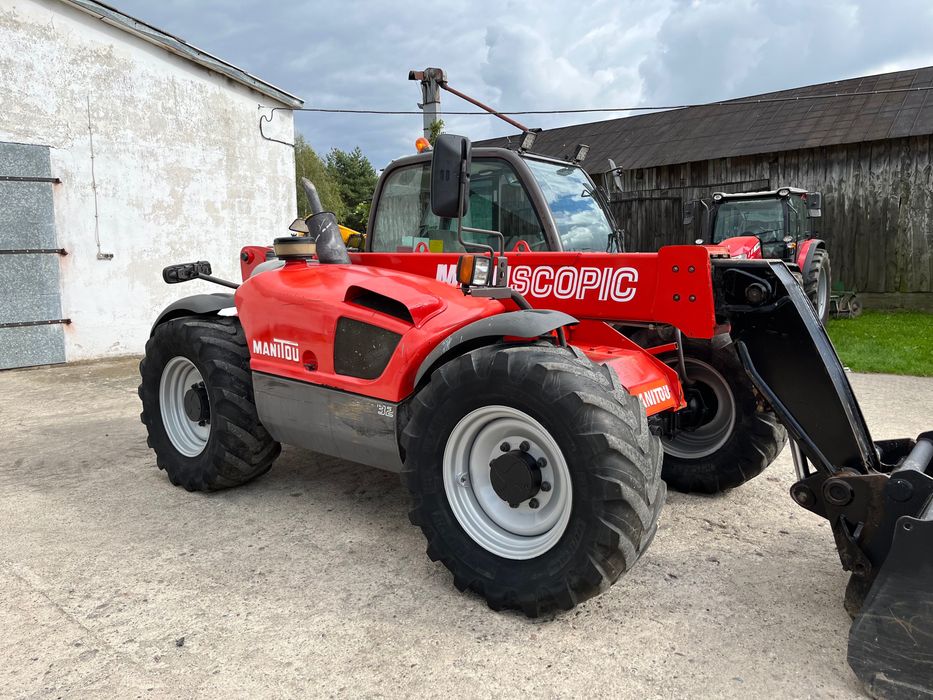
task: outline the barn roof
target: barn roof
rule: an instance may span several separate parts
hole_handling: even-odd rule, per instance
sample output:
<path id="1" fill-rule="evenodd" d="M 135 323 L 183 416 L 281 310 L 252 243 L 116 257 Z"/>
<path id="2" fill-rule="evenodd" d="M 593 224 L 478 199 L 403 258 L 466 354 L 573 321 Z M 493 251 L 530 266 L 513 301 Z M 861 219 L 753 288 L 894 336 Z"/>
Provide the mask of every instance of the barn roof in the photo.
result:
<path id="1" fill-rule="evenodd" d="M 97 18 L 105 23 L 123 30 L 207 69 L 248 87 L 289 107 L 301 107 L 303 100 L 233 65 L 188 43 L 183 39 L 155 27 L 122 12 L 104 3 L 93 0 L 59 0 L 63 3 Z"/>
<path id="2" fill-rule="evenodd" d="M 577 144 L 584 143 L 591 147 L 584 166 L 593 173 L 608 170 L 607 159 L 612 158 L 618 166 L 628 169 L 690 162 L 722 157 L 748 155 L 919 135 L 933 134 L 933 89 L 905 92 L 905 88 L 933 88 L 933 66 L 826 83 L 762 94 L 719 103 L 551 129 L 538 134 L 534 151 L 557 157 L 569 156 Z M 505 145 L 504 137 L 480 142 L 476 145 Z"/>

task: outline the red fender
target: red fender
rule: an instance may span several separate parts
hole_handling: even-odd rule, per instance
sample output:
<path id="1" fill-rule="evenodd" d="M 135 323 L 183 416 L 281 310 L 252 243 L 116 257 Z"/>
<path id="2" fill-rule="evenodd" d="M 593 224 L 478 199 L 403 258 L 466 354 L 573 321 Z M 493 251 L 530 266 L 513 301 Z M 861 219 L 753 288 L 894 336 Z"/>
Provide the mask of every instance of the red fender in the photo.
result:
<path id="1" fill-rule="evenodd" d="M 825 242 L 820 239 L 808 239 L 798 244 L 797 248 L 796 261 L 802 273 L 806 274 L 810 264 L 814 252 L 818 249 L 826 249 Z"/>

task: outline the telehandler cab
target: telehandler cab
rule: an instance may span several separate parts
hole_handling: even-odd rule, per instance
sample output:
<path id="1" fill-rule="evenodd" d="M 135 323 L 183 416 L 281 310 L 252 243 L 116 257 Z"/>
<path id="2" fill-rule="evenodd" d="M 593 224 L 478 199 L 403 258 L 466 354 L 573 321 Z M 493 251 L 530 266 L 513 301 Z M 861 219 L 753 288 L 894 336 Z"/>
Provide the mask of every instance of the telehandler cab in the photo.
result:
<path id="1" fill-rule="evenodd" d="M 474 590 L 494 608 L 517 608 L 531 616 L 569 607 L 603 590 L 639 560 L 654 535 L 665 494 L 658 437 L 690 406 L 677 373 L 657 356 L 612 328 L 605 320 L 670 325 L 693 337 L 731 344 L 760 396 L 789 431 L 798 480 L 790 491 L 797 504 L 829 520 L 843 566 L 852 573 L 845 604 L 856 617 L 850 634 L 849 663 L 873 695 L 895 698 L 928 697 L 933 676 L 933 557 L 933 432 L 911 439 L 873 442 L 840 362 L 802 289 L 783 261 L 719 258 L 702 246 L 666 247 L 657 253 L 539 252 L 525 240 L 509 245 L 493 222 L 470 220 L 471 148 L 466 138 L 442 135 L 432 156 L 426 200 L 420 185 L 402 190 L 396 211 L 417 206 L 416 217 L 371 227 L 368 249 L 390 233 L 405 248 L 403 223 L 418 220 L 428 200 L 439 231 L 454 232 L 441 252 L 413 242 L 409 251 L 347 253 L 333 214 L 318 211 L 307 218 L 304 235 L 275 239 L 274 260 L 255 265 L 233 294 L 195 295 L 172 304 L 157 318 L 141 366 L 142 417 L 159 465 L 174 483 L 191 490 L 224 488 L 246 482 L 270 469 L 282 442 L 400 472 L 414 500 L 411 518 L 427 538 L 429 556 L 450 568 L 457 588 Z M 528 178 L 517 181 L 532 201 L 534 217 L 555 229 L 543 189 Z M 166 267 L 165 280 L 212 279 L 206 262 Z"/>

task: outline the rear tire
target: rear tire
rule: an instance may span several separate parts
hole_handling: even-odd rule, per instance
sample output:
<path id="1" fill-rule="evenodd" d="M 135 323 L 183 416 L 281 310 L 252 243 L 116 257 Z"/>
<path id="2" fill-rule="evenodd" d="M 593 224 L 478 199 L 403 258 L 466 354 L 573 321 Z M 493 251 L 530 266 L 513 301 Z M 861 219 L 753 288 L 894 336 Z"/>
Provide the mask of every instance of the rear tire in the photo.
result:
<path id="1" fill-rule="evenodd" d="M 661 438 L 664 449 L 663 477 L 670 488 L 681 492 L 718 493 L 741 485 L 758 475 L 777 458 L 787 441 L 787 433 L 772 410 L 756 392 L 732 345 L 715 350 L 709 341 L 684 338 L 684 350 L 688 379 L 692 370 L 702 369 L 702 374 L 695 372 L 700 383 L 719 384 L 707 391 L 711 401 L 717 401 L 716 416 L 721 417 L 719 402 L 724 395 L 732 416 L 731 421 L 722 421 L 722 431 L 712 431 L 704 438 L 702 432 L 708 425 L 701 425 L 695 434 L 686 429 L 671 438 Z M 632 336 L 644 348 L 670 340 L 651 333 Z M 659 358 L 672 367 L 677 367 L 677 353 L 668 353 Z"/>
<path id="2" fill-rule="evenodd" d="M 829 253 L 821 248 L 814 251 L 808 270 L 803 271 L 804 283 L 804 290 L 816 311 L 820 323 L 825 325 L 829 317 L 831 290 L 831 271 Z"/>
<path id="3" fill-rule="evenodd" d="M 156 327 L 146 346 L 146 354 L 140 365 L 141 382 L 138 393 L 143 405 L 141 420 L 148 430 L 147 444 L 154 450 L 159 468 L 165 470 L 171 482 L 190 491 L 211 491 L 243 484 L 267 472 L 281 449 L 261 424 L 255 408 L 246 340 L 238 319 L 233 317 L 193 317 L 171 320 Z"/>
<path id="4" fill-rule="evenodd" d="M 429 558 L 441 561 L 453 574 L 457 589 L 475 591 L 494 609 L 519 609 L 531 618 L 557 609 L 567 609 L 607 588 L 635 563 L 653 539 L 666 491 L 660 476 L 661 451 L 658 439 L 650 434 L 644 409 L 638 399 L 629 395 L 612 375 L 570 349 L 547 346 L 496 346 L 472 350 L 440 367 L 412 401 L 410 419 L 400 436 L 404 455 L 403 481 L 414 498 L 410 518 L 425 534 Z M 529 455 L 531 465 L 550 455 L 537 476 L 542 486 L 528 499 L 529 491 L 516 498 L 517 508 L 510 505 L 491 484 L 497 477 L 491 462 L 503 455 Z"/>

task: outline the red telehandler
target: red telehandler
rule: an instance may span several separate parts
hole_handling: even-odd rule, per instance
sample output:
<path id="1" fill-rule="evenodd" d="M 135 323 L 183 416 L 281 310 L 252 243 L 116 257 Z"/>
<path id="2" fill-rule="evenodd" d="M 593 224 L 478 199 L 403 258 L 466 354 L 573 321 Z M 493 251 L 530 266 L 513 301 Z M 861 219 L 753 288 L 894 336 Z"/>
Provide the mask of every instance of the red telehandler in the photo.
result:
<path id="1" fill-rule="evenodd" d="M 203 278 L 235 289 L 234 293 L 197 295 L 176 301 L 157 317 L 141 368 L 142 417 L 158 462 L 173 483 L 194 491 L 239 485 L 268 471 L 284 442 L 401 473 L 414 502 L 410 518 L 425 534 L 429 556 L 449 567 L 457 587 L 481 594 L 494 609 L 516 608 L 531 616 L 570 607 L 605 589 L 636 562 L 652 541 L 664 498 L 659 435 L 676 428 L 677 414 L 692 410 L 678 373 L 657 357 L 672 348 L 642 348 L 612 327 L 616 323 L 669 325 L 694 338 L 731 346 L 764 402 L 789 432 L 798 479 L 790 491 L 795 503 L 829 520 L 843 567 L 852 572 L 845 603 L 854 616 L 848 661 L 873 695 L 894 698 L 928 698 L 933 676 L 933 557 L 933 432 L 911 439 L 873 442 L 840 362 L 809 301 L 785 263 L 772 260 L 736 260 L 699 246 L 673 246 L 655 253 L 539 252 L 536 239 L 508 240 L 496 227 L 504 222 L 473 208 L 470 141 L 462 137 L 441 135 L 427 168 L 395 181 L 387 168 L 380 182 L 365 252 L 348 253 L 333 215 L 319 210 L 298 225 L 302 235 L 276 239 L 270 261 L 264 248 L 243 249 L 243 284 L 215 279 L 207 262 L 171 265 L 162 272 L 167 283 Z M 525 218 L 554 230 L 564 211 L 549 206 L 547 186 L 521 167 L 492 198 L 500 206 L 521 189 L 532 203 Z"/>

